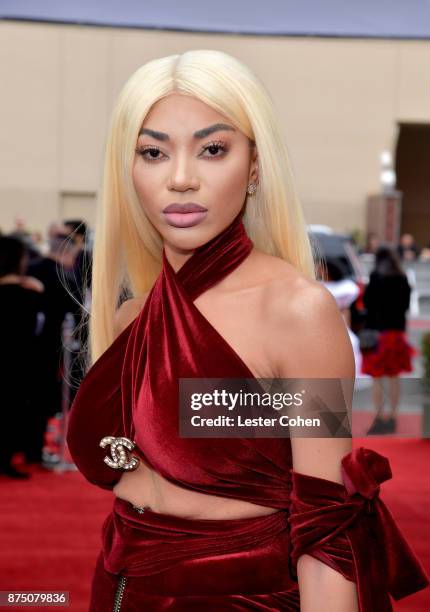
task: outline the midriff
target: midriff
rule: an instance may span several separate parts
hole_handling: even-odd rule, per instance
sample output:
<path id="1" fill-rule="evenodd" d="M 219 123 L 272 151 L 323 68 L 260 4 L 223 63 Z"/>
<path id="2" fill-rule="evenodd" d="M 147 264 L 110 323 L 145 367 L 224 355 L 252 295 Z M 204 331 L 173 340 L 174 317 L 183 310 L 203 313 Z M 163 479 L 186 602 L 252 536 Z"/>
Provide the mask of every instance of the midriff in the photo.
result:
<path id="1" fill-rule="evenodd" d="M 241 500 L 202 493 L 184 488 L 173 484 L 140 460 L 138 468 L 133 471 L 123 473 L 120 480 L 113 489 L 115 496 L 130 502 L 135 506 L 148 507 L 154 512 L 178 516 L 183 518 L 200 519 L 225 519 L 248 518 L 266 515 L 279 511 L 277 509 Z"/>

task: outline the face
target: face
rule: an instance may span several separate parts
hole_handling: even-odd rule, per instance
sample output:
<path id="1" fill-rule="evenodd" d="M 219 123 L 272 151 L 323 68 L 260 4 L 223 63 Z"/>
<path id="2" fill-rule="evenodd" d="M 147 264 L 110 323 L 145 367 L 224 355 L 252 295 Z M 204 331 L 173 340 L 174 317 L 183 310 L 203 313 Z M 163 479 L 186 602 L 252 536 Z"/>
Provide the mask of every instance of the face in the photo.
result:
<path id="1" fill-rule="evenodd" d="M 401 244 L 406 247 L 410 247 L 413 243 L 413 236 L 410 234 L 403 234 L 401 238 Z"/>
<path id="2" fill-rule="evenodd" d="M 176 93 L 172 93 L 154 104 L 143 123 L 138 137 L 133 172 L 133 182 L 142 207 L 150 221 L 162 236 L 167 254 L 187 254 L 216 236 L 232 222 L 244 206 L 247 187 L 250 182 L 257 182 L 257 156 L 247 136 L 236 128 L 227 118 L 196 98 Z"/>

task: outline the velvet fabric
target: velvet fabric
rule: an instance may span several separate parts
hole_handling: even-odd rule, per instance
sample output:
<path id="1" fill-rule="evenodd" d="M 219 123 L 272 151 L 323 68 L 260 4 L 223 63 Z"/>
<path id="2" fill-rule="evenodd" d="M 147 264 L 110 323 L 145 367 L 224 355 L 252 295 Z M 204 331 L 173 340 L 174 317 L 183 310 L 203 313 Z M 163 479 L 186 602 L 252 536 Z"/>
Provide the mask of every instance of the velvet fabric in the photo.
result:
<path id="1" fill-rule="evenodd" d="M 114 341 L 87 372 L 74 399 L 69 416 L 67 442 L 76 465 L 88 481 L 105 489 L 112 489 L 123 473 L 105 464 L 106 450 L 98 445 L 103 436 L 124 436 L 137 443 L 133 454 L 175 485 L 203 493 L 248 501 L 282 511 L 274 514 L 270 544 L 261 541 L 266 523 L 261 517 L 249 521 L 250 537 L 244 550 L 236 549 L 242 536 L 235 520 L 194 521 L 148 511 L 135 517 L 127 506 L 117 500 L 103 528 L 103 547 L 97 565 L 92 591 L 92 610 L 108 610 L 111 605 L 120 573 L 127 576 L 129 610 L 192 610 L 173 595 L 178 584 L 187 583 L 187 605 L 210 610 L 299 610 L 294 572 L 299 555 L 308 552 L 357 583 L 362 612 L 390 611 L 389 592 L 397 599 L 424 587 L 429 581 L 377 493 L 389 470 L 387 459 L 375 454 L 347 454 L 342 462 L 345 485 L 293 472 L 290 438 L 181 438 L 178 433 L 179 378 L 255 378 L 242 359 L 196 307 L 193 301 L 241 265 L 253 247 L 239 215 L 223 232 L 199 248 L 175 274 L 163 251 L 162 269 L 139 315 Z M 254 559 L 261 547 L 265 550 L 264 573 L 264 593 L 253 590 L 255 578 L 245 575 L 236 583 L 232 577 L 246 571 L 248 559 Z M 276 523 L 288 513 L 291 536 Z M 207 585 L 206 598 L 199 603 L 199 585 Z M 285 582 L 278 583 L 280 564 Z M 367 515 L 365 508 L 371 508 L 375 515 Z M 252 604 L 246 599 L 252 590 Z M 290 555 L 290 536 L 294 547 Z M 379 573 L 386 573 L 387 583 Z"/>
<path id="2" fill-rule="evenodd" d="M 82 382 L 71 408 L 67 438 L 69 449 L 78 468 L 90 482 L 111 490 L 121 477 L 121 470 L 114 470 L 105 464 L 106 449 L 100 448 L 99 443 L 103 436 L 124 436 L 137 443 L 133 453 L 168 480 L 179 486 L 205 493 L 240 499 L 279 509 L 288 507 L 291 480 L 289 470 L 292 464 L 291 447 L 286 439 L 254 438 L 223 438 L 213 439 L 183 438 L 178 435 L 179 378 L 254 378 L 253 374 L 239 356 L 193 304 L 195 299 L 230 273 L 248 256 L 253 246 L 239 215 L 223 232 L 196 250 L 176 274 L 163 252 L 162 269 L 139 315 L 116 339 L 93 365 Z"/>
<path id="3" fill-rule="evenodd" d="M 296 575 L 298 558 L 303 554 L 308 554 L 328 565 L 356 584 L 360 611 L 387 612 L 393 610 L 389 595 L 398 600 L 427 586 L 430 582 L 427 575 L 396 524 L 389 510 L 380 497 L 380 484 L 392 477 L 388 459 L 370 449 L 359 447 L 343 457 L 341 461 L 341 473 L 344 484 L 304 474 L 291 470 L 293 481 L 289 521 L 291 528 L 292 551 L 291 556 L 292 574 Z"/>
<path id="4" fill-rule="evenodd" d="M 128 501 L 116 498 L 112 512 L 103 523 L 103 548 L 96 565 L 91 592 L 90 612 L 105 612 L 112 609 L 120 577 L 126 577 L 120 612 L 171 610 L 185 612 L 192 610 L 206 610 L 215 612 L 237 610 L 274 610 L 297 611 L 301 608 L 298 586 L 285 569 L 290 547 L 286 510 L 279 510 L 269 515 L 254 518 L 214 520 L 190 519 L 153 512 L 147 507 L 140 515 Z"/>

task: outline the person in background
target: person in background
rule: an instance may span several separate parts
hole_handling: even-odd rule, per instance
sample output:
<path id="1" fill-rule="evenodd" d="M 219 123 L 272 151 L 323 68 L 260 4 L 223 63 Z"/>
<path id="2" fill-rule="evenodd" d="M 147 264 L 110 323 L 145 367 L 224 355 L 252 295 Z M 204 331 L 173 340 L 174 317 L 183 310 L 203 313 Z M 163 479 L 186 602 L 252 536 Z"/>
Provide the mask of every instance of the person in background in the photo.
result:
<path id="1" fill-rule="evenodd" d="M 85 288 L 91 286 L 91 254 L 87 244 L 88 227 L 85 221 L 77 219 L 69 219 L 64 221 L 64 225 L 67 229 L 77 248 L 77 250 L 73 266 L 73 272 L 76 286 L 79 290 L 79 298 L 82 304 L 84 301 Z"/>
<path id="2" fill-rule="evenodd" d="M 46 256 L 42 256 L 28 266 L 28 274 L 40 280 L 45 288 L 43 306 L 46 319 L 41 337 L 39 361 L 40 394 L 38 400 L 38 412 L 43 413 L 46 425 L 49 418 L 62 411 L 63 383 L 63 349 L 62 328 L 66 313 L 73 313 L 76 308 L 75 300 L 66 287 L 72 284 L 71 276 L 65 281 L 66 274 L 73 266 L 76 250 L 76 246 L 69 236 L 69 231 L 63 224 L 55 222 L 49 227 L 48 234 L 49 249 Z M 39 464 L 42 460 L 42 448 L 37 444 L 29 453 L 28 459 Z"/>
<path id="3" fill-rule="evenodd" d="M 362 372 L 373 377 L 372 392 L 376 416 L 367 434 L 393 433 L 396 429 L 397 408 L 400 395 L 399 373 L 413 371 L 411 358 L 418 352 L 408 341 L 405 331 L 406 325 L 406 313 L 409 308 L 411 289 L 395 250 L 388 245 L 380 245 L 375 256 L 375 265 L 364 293 L 363 300 L 366 311 L 365 328 L 380 331 L 376 347 L 362 352 Z M 384 392 L 382 382 L 383 377 L 388 377 L 389 382 L 390 416 L 384 418 Z"/>
<path id="4" fill-rule="evenodd" d="M 362 254 L 375 254 L 376 251 L 380 243 L 380 241 L 379 237 L 376 233 L 372 232 L 369 232 L 367 236 L 366 244 L 364 248 L 363 249 L 359 249 L 359 253 Z"/>
<path id="5" fill-rule="evenodd" d="M 13 464 L 13 459 L 16 452 L 26 452 L 29 442 L 43 435 L 37 410 L 32 402 L 38 382 L 34 366 L 38 358 L 38 339 L 43 326 L 42 303 L 43 285 L 33 279 L 24 276 L 28 257 L 25 245 L 21 239 L 8 235 L 0 237 L 0 331 L 2 355 L 1 382 L 1 407 L 2 437 L 0 447 L 0 473 L 11 478 L 30 478 L 29 472 L 18 470 Z"/>
<path id="6" fill-rule="evenodd" d="M 419 249 L 415 243 L 413 235 L 408 233 L 404 233 L 400 238 L 400 241 L 397 250 L 399 257 L 403 260 L 409 261 L 413 261 L 417 259 L 419 255 Z"/>
<path id="7" fill-rule="evenodd" d="M 24 244 L 26 249 L 28 265 L 37 260 L 41 257 L 41 251 L 38 245 L 34 240 L 32 235 L 28 233 L 22 233 L 18 231 L 12 231 L 9 235 L 17 238 L 21 240 Z"/>
<path id="8" fill-rule="evenodd" d="M 351 315 L 350 308 L 352 304 L 357 298 L 360 291 L 358 285 L 352 280 L 346 277 L 341 267 L 335 260 L 327 259 L 324 273 L 322 266 L 317 265 L 317 276 L 334 297 L 345 321 L 353 349 L 355 362 L 356 378 L 361 370 L 361 363 L 362 359 L 359 347 L 359 341 L 357 336 L 351 329 Z"/>
<path id="9" fill-rule="evenodd" d="M 14 228 L 11 233 L 11 235 L 18 235 L 21 237 L 30 236 L 30 232 L 27 228 L 26 222 L 24 218 L 19 215 L 17 215 L 14 220 Z"/>
<path id="10" fill-rule="evenodd" d="M 424 262 L 430 261 L 430 240 L 422 250 L 421 249 L 420 258 L 419 256 L 420 261 L 426 261 Z"/>

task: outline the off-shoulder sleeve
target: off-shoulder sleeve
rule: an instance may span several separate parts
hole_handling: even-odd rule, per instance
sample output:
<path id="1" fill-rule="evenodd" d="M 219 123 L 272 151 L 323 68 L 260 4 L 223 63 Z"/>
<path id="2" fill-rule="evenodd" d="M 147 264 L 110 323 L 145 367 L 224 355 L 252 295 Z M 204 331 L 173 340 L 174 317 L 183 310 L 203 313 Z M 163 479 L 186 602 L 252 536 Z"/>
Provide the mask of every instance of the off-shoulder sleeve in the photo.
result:
<path id="1" fill-rule="evenodd" d="M 387 507 L 379 496 L 380 484 L 392 477 L 388 459 L 370 449 L 359 447 L 343 457 L 341 462 L 343 485 L 336 482 L 291 471 L 292 477 L 292 488 L 289 521 L 292 541 L 291 570 L 297 580 L 297 560 L 303 554 L 311 555 L 341 573 L 346 579 L 356 582 L 360 612 L 392 612 L 391 595 L 396 601 L 429 585 L 429 578 L 401 532 Z"/>

